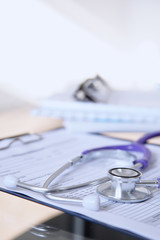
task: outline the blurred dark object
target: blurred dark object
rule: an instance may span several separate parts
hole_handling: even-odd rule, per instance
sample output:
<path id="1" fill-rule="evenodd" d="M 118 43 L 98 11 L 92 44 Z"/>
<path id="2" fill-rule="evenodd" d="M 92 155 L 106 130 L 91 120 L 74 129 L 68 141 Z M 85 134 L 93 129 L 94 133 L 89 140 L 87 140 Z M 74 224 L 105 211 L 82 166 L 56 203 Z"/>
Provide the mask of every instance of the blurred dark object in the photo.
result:
<path id="1" fill-rule="evenodd" d="M 34 227 L 17 238 L 14 240 L 42 240 L 40 239 L 51 240 L 55 239 L 58 240 L 104 240 L 108 239 L 117 240 L 145 240 L 139 236 L 126 231 L 121 231 L 121 230 L 117 228 L 113 228 L 110 226 L 104 226 L 99 223 L 98 223 L 83 219 L 79 217 L 71 215 L 67 213 L 65 213 L 57 216 L 53 218 L 48 221 Z"/>
<path id="2" fill-rule="evenodd" d="M 75 98 L 80 101 L 84 101 L 86 102 L 90 101 L 95 102 L 99 102 L 106 103 L 108 100 L 109 95 L 111 90 L 110 89 L 106 82 L 99 76 L 97 75 L 96 77 L 85 80 L 78 88 L 75 92 L 74 95 Z"/>

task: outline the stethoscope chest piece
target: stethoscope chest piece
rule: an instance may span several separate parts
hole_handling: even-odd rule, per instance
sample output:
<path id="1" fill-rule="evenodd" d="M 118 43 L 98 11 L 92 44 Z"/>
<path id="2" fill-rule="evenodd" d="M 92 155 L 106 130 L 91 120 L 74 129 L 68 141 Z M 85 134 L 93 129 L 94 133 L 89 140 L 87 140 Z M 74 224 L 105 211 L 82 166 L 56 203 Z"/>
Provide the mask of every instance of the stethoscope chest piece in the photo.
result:
<path id="1" fill-rule="evenodd" d="M 138 171 L 134 169 L 130 168 L 113 168 L 109 170 L 109 175 L 110 181 L 109 181 L 98 186 L 97 189 L 98 194 L 109 199 L 113 201 L 119 202 L 130 203 L 135 203 L 144 201 L 150 198 L 151 197 L 151 193 L 148 188 L 140 186 L 136 186 L 136 183 L 138 183 L 140 179 L 141 175 L 142 174 Z"/>

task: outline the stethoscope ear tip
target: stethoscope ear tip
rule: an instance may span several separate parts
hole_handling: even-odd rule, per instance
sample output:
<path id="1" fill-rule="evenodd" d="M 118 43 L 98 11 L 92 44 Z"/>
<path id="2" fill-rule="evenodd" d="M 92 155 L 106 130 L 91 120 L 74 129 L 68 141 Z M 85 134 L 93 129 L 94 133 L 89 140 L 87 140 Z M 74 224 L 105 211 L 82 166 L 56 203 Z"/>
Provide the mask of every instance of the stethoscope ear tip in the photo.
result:
<path id="1" fill-rule="evenodd" d="M 11 189 L 15 189 L 17 187 L 18 179 L 18 178 L 12 175 L 8 175 L 3 178 L 3 182 L 4 186 Z"/>
<path id="2" fill-rule="evenodd" d="M 100 199 L 98 195 L 94 194 L 90 194 L 90 195 L 84 197 L 82 201 L 82 203 L 83 207 L 89 210 L 96 211 L 98 211 L 100 208 Z"/>

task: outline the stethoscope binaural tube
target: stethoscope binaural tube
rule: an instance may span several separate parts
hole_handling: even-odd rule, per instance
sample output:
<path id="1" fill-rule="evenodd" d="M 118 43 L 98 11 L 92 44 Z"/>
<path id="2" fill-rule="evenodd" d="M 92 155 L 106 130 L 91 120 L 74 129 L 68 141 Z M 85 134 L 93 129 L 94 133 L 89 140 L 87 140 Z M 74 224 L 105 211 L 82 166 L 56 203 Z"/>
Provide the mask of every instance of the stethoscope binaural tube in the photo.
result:
<path id="1" fill-rule="evenodd" d="M 93 194 L 84 197 L 83 199 L 69 198 L 60 197 L 53 194 L 52 193 L 51 189 L 42 187 L 39 187 L 21 182 L 14 176 L 9 175 L 5 177 L 4 176 L 3 182 L 5 186 L 6 187 L 10 189 L 14 190 L 18 187 L 31 191 L 42 194 L 49 199 L 54 201 L 57 202 L 68 204 L 76 204 L 81 205 L 85 208 L 94 211 L 98 211 L 100 207 L 100 200 L 98 196 L 99 195 Z"/>

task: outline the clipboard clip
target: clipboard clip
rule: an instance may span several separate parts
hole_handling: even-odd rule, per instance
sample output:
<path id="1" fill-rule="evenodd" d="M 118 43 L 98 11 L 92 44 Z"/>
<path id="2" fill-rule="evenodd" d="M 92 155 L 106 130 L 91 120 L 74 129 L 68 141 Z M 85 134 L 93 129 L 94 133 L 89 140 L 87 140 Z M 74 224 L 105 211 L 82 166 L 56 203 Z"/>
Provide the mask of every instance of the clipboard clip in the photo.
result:
<path id="1" fill-rule="evenodd" d="M 38 133 L 23 133 L 25 134 L 21 134 L 13 136 L 8 138 L 2 139 L 0 141 L 0 150 L 4 150 L 10 148 L 13 143 L 17 141 L 21 142 L 23 144 L 28 144 L 39 141 L 43 139 L 42 135 Z"/>

